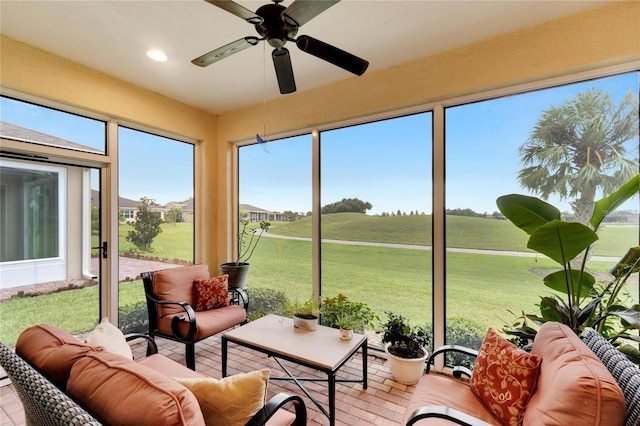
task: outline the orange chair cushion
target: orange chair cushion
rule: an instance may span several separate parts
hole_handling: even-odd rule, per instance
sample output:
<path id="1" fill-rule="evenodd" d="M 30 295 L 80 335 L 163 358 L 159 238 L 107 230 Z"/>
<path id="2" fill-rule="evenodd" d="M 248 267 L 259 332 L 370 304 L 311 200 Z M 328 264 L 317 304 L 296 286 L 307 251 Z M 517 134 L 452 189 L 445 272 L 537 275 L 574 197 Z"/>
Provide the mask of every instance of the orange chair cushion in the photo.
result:
<path id="1" fill-rule="evenodd" d="M 230 305 L 225 307 L 211 310 L 196 312 L 196 333 L 192 340 L 197 341 L 206 338 L 244 322 L 246 319 L 246 312 L 243 307 L 236 305 Z M 162 333 L 172 334 L 171 323 L 173 315 L 158 318 L 158 328 Z M 187 321 L 182 321 L 178 327 L 183 335 L 187 333 L 189 325 Z"/>
<path id="2" fill-rule="evenodd" d="M 21 333 L 16 344 L 16 353 L 33 366 L 63 391 L 66 387 L 72 366 L 86 355 L 91 353 L 95 353 L 96 349 L 91 346 L 79 341 L 76 337 L 65 331 L 54 326 L 42 324 L 28 328 Z"/>
<path id="3" fill-rule="evenodd" d="M 87 355 L 72 367 L 67 388 L 67 394 L 83 406 L 104 424 L 115 425 L 183 425 L 196 426 L 205 424 L 199 405 L 194 395 L 186 388 L 168 377 L 145 366 L 138 364 L 119 355 L 106 352 Z"/>
<path id="4" fill-rule="evenodd" d="M 516 425 L 520 424 L 529 400 L 534 392 L 542 359 L 538 356 L 530 354 L 519 348 L 496 333 L 496 331 L 490 328 L 487 333 L 482 343 L 473 368 L 473 374 L 470 381 L 471 389 L 500 420 L 506 425 Z"/>
<path id="5" fill-rule="evenodd" d="M 523 425 L 528 426 L 551 425 L 589 425 L 614 426 L 624 424 L 626 406 L 623 394 L 617 383 L 606 367 L 599 359 L 580 339 L 570 328 L 560 323 L 549 322 L 542 325 L 535 338 L 532 353 L 542 357 L 542 361 L 536 391 L 529 402 L 523 420 Z"/>
<path id="6" fill-rule="evenodd" d="M 153 276 L 153 291 L 161 300 L 166 301 L 178 302 L 183 301 L 194 307 L 196 302 L 195 292 L 193 282 L 198 279 L 206 279 L 210 278 L 208 266 L 204 264 L 198 264 L 187 266 L 173 268 L 155 272 Z M 172 316 L 178 314 L 184 314 L 184 310 L 178 306 L 172 305 L 158 305 L 158 316 Z"/>
<path id="7" fill-rule="evenodd" d="M 196 300 L 195 311 L 202 311 L 224 307 L 229 305 L 228 274 L 214 277 L 207 279 L 195 279 L 194 284 L 196 295 Z"/>

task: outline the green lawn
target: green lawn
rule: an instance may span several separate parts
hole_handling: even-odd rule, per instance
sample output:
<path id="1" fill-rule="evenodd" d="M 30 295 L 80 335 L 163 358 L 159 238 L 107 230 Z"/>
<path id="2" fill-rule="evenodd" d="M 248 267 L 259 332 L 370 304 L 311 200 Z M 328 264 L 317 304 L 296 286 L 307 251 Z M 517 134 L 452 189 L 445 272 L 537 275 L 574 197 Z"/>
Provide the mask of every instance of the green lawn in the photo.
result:
<path id="1" fill-rule="evenodd" d="M 406 314 L 414 322 L 432 322 L 431 251 L 322 243 L 322 291 L 325 296 L 332 296 L 340 292 L 347 294 L 351 299 L 366 302 L 382 316 L 386 309 Z M 548 294 L 540 279 L 545 269 L 556 267 L 552 261 L 538 257 L 520 257 L 448 252 L 446 257 L 447 271 L 446 281 L 447 317 L 469 317 L 484 327 L 500 328 L 514 318 L 509 312 L 533 311 L 540 295 Z M 98 321 L 98 286 L 29 298 L 16 298 L 0 303 L 0 340 L 11 346 L 26 324 L 50 323 L 74 333 L 92 329 Z M 263 238 L 252 259 L 249 285 L 253 288 L 269 288 L 283 290 L 292 300 L 308 297 L 311 292 L 311 245 L 309 241 Z M 354 214 L 337 214 L 323 218 L 323 238 L 421 245 L 430 245 L 430 216 L 372 217 Z M 482 248 L 523 251 L 527 236 L 506 221 L 459 217 L 447 217 L 447 242 L 451 247 Z M 175 226 L 168 224 L 162 226 L 163 232 L 154 240 L 152 257 L 190 260 L 192 251 L 192 224 L 180 223 Z M 622 256 L 628 247 L 637 244 L 637 232 L 628 232 L 630 228 L 610 225 L 601 230 L 598 255 Z M 144 301 L 142 282 L 120 283 L 120 307 Z M 310 235 L 310 221 L 306 219 L 298 222 L 273 224 L 272 232 L 284 235 L 305 236 Z M 592 262 L 588 266 L 602 273 L 612 266 L 609 262 Z M 121 240 L 132 227 L 123 224 L 120 229 Z M 126 253 L 130 248 L 129 243 L 121 241 L 121 251 Z"/>

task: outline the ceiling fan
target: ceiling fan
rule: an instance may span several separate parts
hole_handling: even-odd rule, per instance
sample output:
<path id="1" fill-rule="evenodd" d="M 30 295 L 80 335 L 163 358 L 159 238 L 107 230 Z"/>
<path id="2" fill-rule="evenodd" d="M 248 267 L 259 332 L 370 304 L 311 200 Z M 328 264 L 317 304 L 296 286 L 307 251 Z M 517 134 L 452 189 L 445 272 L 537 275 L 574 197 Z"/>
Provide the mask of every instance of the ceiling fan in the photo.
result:
<path id="1" fill-rule="evenodd" d="M 315 56 L 357 75 L 362 75 L 369 65 L 368 61 L 362 59 L 352 54 L 307 35 L 301 35 L 295 38 L 300 27 L 338 2 L 340 0 L 295 0 L 288 8 L 279 4 L 283 0 L 272 0 L 274 4 L 266 4 L 257 9 L 255 13 L 231 0 L 204 0 L 209 3 L 227 11 L 243 19 L 254 26 L 260 37 L 252 36 L 245 37 L 209 52 L 191 61 L 195 65 L 205 67 L 211 64 L 265 40 L 273 47 L 272 57 L 281 94 L 296 92 L 296 88 L 290 56 L 288 49 L 284 47 L 287 41 L 294 42 L 300 50 Z"/>

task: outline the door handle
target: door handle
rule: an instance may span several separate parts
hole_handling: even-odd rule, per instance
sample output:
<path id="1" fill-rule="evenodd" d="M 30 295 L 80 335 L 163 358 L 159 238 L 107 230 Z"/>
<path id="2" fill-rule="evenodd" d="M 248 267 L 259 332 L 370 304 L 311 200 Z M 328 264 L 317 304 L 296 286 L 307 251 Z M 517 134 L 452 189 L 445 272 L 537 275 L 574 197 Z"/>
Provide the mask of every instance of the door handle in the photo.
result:
<path id="1" fill-rule="evenodd" d="M 101 250 L 101 256 L 106 259 L 107 257 L 108 249 L 107 251 L 108 245 L 107 241 L 103 242 L 101 246 L 96 247 L 92 247 L 92 249 L 97 249 Z"/>

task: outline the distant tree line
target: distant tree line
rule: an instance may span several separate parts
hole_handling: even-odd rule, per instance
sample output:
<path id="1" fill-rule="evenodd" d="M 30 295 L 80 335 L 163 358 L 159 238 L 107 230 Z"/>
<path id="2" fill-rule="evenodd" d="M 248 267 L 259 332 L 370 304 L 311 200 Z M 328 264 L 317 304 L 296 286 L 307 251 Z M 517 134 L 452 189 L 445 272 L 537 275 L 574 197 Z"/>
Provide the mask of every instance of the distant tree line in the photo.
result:
<path id="1" fill-rule="evenodd" d="M 462 216 L 471 217 L 486 217 L 486 214 L 482 213 L 478 213 L 471 209 L 467 208 L 463 209 L 457 208 L 455 209 L 446 209 L 445 212 L 446 215 Z"/>
<path id="2" fill-rule="evenodd" d="M 321 208 L 321 214 L 326 214 L 346 212 L 364 213 L 372 208 L 372 204 L 368 202 L 362 201 L 356 198 L 351 198 L 347 199 L 345 198 L 340 201 L 334 203 L 328 204 Z"/>
<path id="3" fill-rule="evenodd" d="M 415 213 L 413 210 L 408 213 L 404 212 L 399 209 L 397 212 L 390 212 L 392 213 L 383 212 L 379 215 L 383 217 L 392 216 L 405 216 L 410 215 L 408 216 L 419 215 L 427 215 L 424 212 L 420 213 L 416 210 Z"/>

